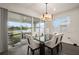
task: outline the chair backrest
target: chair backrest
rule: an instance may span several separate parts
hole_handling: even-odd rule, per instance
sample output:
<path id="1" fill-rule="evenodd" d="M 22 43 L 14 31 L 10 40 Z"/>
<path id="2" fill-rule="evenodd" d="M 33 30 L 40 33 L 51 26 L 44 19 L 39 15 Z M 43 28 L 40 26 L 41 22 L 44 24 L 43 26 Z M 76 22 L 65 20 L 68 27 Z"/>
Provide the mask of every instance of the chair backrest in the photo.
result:
<path id="1" fill-rule="evenodd" d="M 26 38 L 29 45 L 30 43 L 30 38 L 28 37 L 31 37 L 27 34 L 26 33 Z"/>
<path id="2" fill-rule="evenodd" d="M 45 43 L 48 45 L 53 48 L 53 47 L 57 46 L 58 42 L 59 35 L 55 35 L 57 34 L 53 35 L 52 39 Z"/>
<path id="3" fill-rule="evenodd" d="M 51 43 L 53 46 L 57 46 L 59 38 L 59 35 L 54 35 L 52 39 L 52 42 Z"/>
<path id="4" fill-rule="evenodd" d="M 57 35 L 59 35 L 58 39 L 58 43 L 60 43 L 62 41 L 63 35 L 61 32 L 60 34 Z"/>
<path id="5" fill-rule="evenodd" d="M 34 46 L 36 46 L 36 44 L 34 40 L 33 36 L 29 35 L 27 35 L 27 40 L 29 45 L 33 47 Z"/>
<path id="6" fill-rule="evenodd" d="M 54 34 L 46 34 L 45 38 L 48 40 L 54 39 L 52 38 L 56 35 Z"/>
<path id="7" fill-rule="evenodd" d="M 53 37 L 53 34 L 49 34 L 49 39 L 50 41 Z"/>
<path id="8" fill-rule="evenodd" d="M 65 34 L 61 34 L 60 41 L 62 41 L 63 35 Z"/>
<path id="9" fill-rule="evenodd" d="M 49 34 L 45 34 L 45 40 L 49 40 Z"/>
<path id="10" fill-rule="evenodd" d="M 55 44 L 58 44 L 59 39 L 59 35 L 55 35 Z"/>
<path id="11" fill-rule="evenodd" d="M 53 42 L 50 42 L 54 45 L 56 45 L 58 43 L 58 39 L 59 35 L 53 35 L 52 39 L 50 40 Z"/>

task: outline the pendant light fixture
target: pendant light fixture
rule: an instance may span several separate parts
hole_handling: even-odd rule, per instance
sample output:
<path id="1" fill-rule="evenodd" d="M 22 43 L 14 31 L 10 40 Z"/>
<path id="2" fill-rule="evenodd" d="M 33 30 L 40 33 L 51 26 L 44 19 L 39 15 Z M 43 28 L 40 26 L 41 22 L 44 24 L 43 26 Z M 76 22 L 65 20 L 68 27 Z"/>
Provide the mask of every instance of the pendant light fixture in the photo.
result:
<path id="1" fill-rule="evenodd" d="M 42 20 L 47 21 L 51 21 L 49 20 L 53 19 L 53 15 L 49 14 L 47 8 L 48 3 L 45 3 L 46 7 L 46 11 L 45 12 L 41 17 Z"/>

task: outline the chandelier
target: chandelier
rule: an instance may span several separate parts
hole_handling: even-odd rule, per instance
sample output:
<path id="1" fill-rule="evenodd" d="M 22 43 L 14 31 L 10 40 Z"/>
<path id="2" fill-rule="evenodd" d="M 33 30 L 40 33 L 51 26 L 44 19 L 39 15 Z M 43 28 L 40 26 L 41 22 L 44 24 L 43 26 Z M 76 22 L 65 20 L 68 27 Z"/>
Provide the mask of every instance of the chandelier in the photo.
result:
<path id="1" fill-rule="evenodd" d="M 45 3 L 46 5 L 46 11 L 41 17 L 42 20 L 46 21 L 50 21 L 53 17 L 53 15 L 49 14 L 47 10 L 47 4 L 49 3 Z"/>

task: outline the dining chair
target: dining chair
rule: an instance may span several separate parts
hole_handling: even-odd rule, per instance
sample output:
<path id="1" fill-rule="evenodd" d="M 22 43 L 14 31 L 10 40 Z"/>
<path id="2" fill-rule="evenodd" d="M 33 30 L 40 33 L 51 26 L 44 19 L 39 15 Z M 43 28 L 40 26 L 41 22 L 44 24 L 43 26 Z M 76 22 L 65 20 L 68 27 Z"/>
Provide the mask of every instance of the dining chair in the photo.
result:
<path id="1" fill-rule="evenodd" d="M 62 50 L 62 39 L 64 34 L 62 33 L 60 33 L 59 36 L 59 40 L 58 41 L 61 47 L 61 52 Z M 59 48 L 59 47 L 58 46 L 58 48 Z"/>
<path id="2" fill-rule="evenodd" d="M 59 35 L 52 35 L 54 36 L 50 39 L 52 40 L 50 40 L 46 42 L 45 41 L 45 46 L 51 50 L 51 54 L 53 54 L 53 50 L 56 46 L 57 48 L 58 43 L 59 45 L 58 39 L 59 41 Z"/>
<path id="3" fill-rule="evenodd" d="M 62 33 L 59 33 L 55 35 L 58 35 L 58 43 L 57 44 L 59 45 L 56 46 L 57 50 L 57 53 L 59 53 L 59 47 L 61 47 L 61 52 L 62 50 L 62 39 L 64 34 Z"/>
<path id="4" fill-rule="evenodd" d="M 45 40 L 46 41 L 52 40 L 50 39 L 52 38 L 54 34 L 45 34 L 45 38 L 44 36 Z"/>
<path id="5" fill-rule="evenodd" d="M 30 35 L 26 35 L 27 38 L 26 38 L 28 42 L 28 45 L 27 54 L 29 54 L 29 48 L 31 51 L 33 55 L 35 51 L 36 50 L 40 48 L 39 44 L 40 44 L 38 41 L 34 40 L 34 38 Z"/>

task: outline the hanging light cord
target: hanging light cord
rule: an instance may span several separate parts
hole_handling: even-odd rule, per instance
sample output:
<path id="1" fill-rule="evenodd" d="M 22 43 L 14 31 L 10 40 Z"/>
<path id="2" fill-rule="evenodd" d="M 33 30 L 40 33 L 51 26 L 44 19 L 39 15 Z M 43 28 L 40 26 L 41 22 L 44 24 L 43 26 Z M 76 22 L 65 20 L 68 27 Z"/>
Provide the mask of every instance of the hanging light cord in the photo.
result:
<path id="1" fill-rule="evenodd" d="M 49 3 L 45 3 L 46 5 L 46 15 L 47 13 L 47 4 Z"/>

